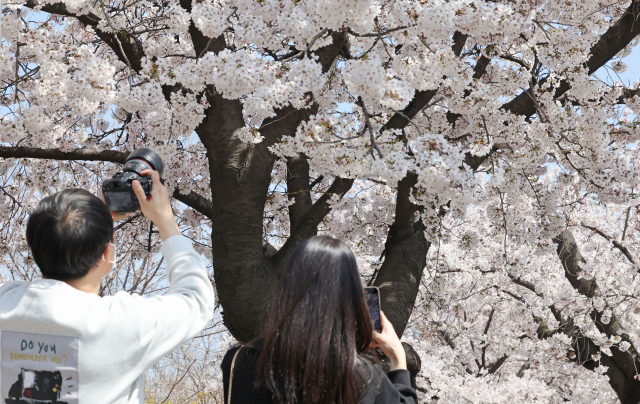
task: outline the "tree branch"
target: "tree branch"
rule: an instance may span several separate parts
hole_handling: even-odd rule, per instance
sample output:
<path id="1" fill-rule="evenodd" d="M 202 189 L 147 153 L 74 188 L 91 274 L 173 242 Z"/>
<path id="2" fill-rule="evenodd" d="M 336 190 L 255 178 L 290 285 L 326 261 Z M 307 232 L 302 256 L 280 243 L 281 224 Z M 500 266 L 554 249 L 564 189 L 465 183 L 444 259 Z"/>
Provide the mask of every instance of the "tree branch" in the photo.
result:
<path id="1" fill-rule="evenodd" d="M 290 157 L 287 161 L 287 194 L 289 199 L 295 199 L 295 201 L 289 208 L 290 229 L 295 229 L 303 217 L 312 208 L 312 202 L 309 184 L 309 173 L 310 169 L 308 159 L 301 153 L 293 157 Z"/>
<path id="2" fill-rule="evenodd" d="M 383 127 L 383 130 L 396 129 L 402 129 L 409 123 L 408 120 L 412 120 L 432 99 L 436 95 L 438 90 L 416 91 L 413 99 L 401 113 L 395 113 L 387 122 Z M 462 34 L 460 32 L 456 31 L 453 38 L 454 42 L 452 49 L 455 55 L 459 56 L 464 48 L 468 35 Z"/>
<path id="3" fill-rule="evenodd" d="M 605 32 L 591 48 L 590 53 L 590 57 L 584 65 L 589 75 L 594 73 L 628 45 L 634 38 L 640 34 L 640 23 L 637 22 L 639 1 L 634 0 L 620 19 Z M 520 115 L 528 117 L 536 113 L 535 104 L 531 98 L 532 90 L 529 88 L 521 93 L 513 99 L 501 106 L 501 109 Z M 571 89 L 571 86 L 567 80 L 563 80 L 555 91 L 555 98 L 558 98 Z M 546 80 L 541 80 L 538 84 L 543 84 Z"/>
<path id="4" fill-rule="evenodd" d="M 495 362 L 489 366 L 487 373 L 488 374 L 495 374 L 504 363 L 508 359 L 508 355 L 505 354 Z"/>
<path id="5" fill-rule="evenodd" d="M 624 353 L 615 345 L 610 347 L 612 356 L 605 355 L 592 340 L 582 334 L 578 327 L 565 328 L 563 332 L 572 338 L 577 363 L 588 369 L 593 370 L 597 364 L 590 355 L 598 353 L 600 357 L 600 364 L 608 367 L 607 374 L 609 378 L 609 382 L 623 404 L 636 403 L 640 397 L 640 381 L 635 379 L 637 372 L 634 364 L 638 358 L 638 352 L 627 334 L 623 333 L 622 326 L 614 313 L 608 321 L 604 321 L 603 313 L 594 309 L 590 314 L 597 328 L 608 336 L 618 336 L 624 341 L 628 342 L 630 346 Z M 595 280 L 577 279 L 576 274 L 581 271 L 579 264 L 584 261 L 578 249 L 577 244 L 570 230 L 566 230 L 552 240 L 558 245 L 557 252 L 565 271 L 565 276 L 576 290 L 585 297 L 591 298 L 597 294 L 598 288 Z"/>
<path id="6" fill-rule="evenodd" d="M 123 152 L 112 150 L 78 149 L 70 151 L 63 151 L 56 149 L 45 149 L 29 147 L 12 147 L 0 146 L 0 158 L 31 158 L 40 159 L 63 160 L 71 160 L 102 161 L 123 164 L 128 154 Z"/>
<path id="7" fill-rule="evenodd" d="M 595 279 L 578 279 L 578 275 L 581 271 L 579 265 L 585 261 L 579 251 L 573 235 L 568 229 L 552 240 L 557 244 L 557 253 L 565 271 L 565 277 L 578 292 L 584 296 L 590 298 L 594 297 L 598 288 L 597 284 Z"/>
<path id="8" fill-rule="evenodd" d="M 415 172 L 409 172 L 398 184 L 394 225 L 390 227 L 383 253 L 384 260 L 375 277 L 373 284 L 380 288 L 383 309 L 393 325 L 397 335 L 402 335 L 410 317 L 419 288 L 419 283 L 426 264 L 426 255 L 431 244 L 427 241 L 424 234 L 425 226 L 422 220 L 415 221 L 415 215 L 419 208 L 410 201 L 411 192 L 417 182 L 418 176 Z M 382 129 L 404 129 L 413 119 L 416 115 L 426 107 L 436 94 L 437 90 L 417 91 L 412 100 L 404 110 L 397 112 L 388 120 Z M 457 57 L 461 54 L 468 36 L 459 32 L 455 32 L 454 38 L 453 52 Z M 407 139 L 403 138 L 403 142 L 407 143 Z"/>
<path id="9" fill-rule="evenodd" d="M 177 200 L 190 207 L 210 219 L 213 219 L 214 210 L 212 201 L 192 191 L 188 194 L 184 194 L 180 193 L 178 189 L 175 189 L 173 193 L 173 197 Z"/>
<path id="10" fill-rule="evenodd" d="M 381 295 L 382 308 L 393 325 L 396 332 L 400 337 L 403 333 L 413 309 L 423 271 L 426 265 L 426 255 L 431 244 L 426 239 L 424 235 L 425 226 L 422 220 L 416 221 L 415 216 L 419 208 L 411 202 L 410 197 L 412 191 L 418 180 L 418 175 L 414 172 L 409 172 L 398 184 L 394 222 L 389 230 L 382 255 L 384 260 L 372 285 L 379 287 Z"/>
<path id="11" fill-rule="evenodd" d="M 281 249 L 272 257 L 276 267 L 282 267 L 292 253 L 301 241 L 316 234 L 317 227 L 331 210 L 329 203 L 330 198 L 336 194 L 342 197 L 348 192 L 354 183 L 354 179 L 345 179 L 337 176 L 334 181 L 327 191 L 323 194 L 299 220 L 298 224 L 295 228 L 291 230 L 291 234 Z"/>
<path id="12" fill-rule="evenodd" d="M 512 274 L 508 273 L 508 277 L 516 284 L 524 287 L 528 289 L 537 295 L 542 297 L 542 294 L 536 292 L 534 284 Z"/>
<path id="13" fill-rule="evenodd" d="M 606 234 L 602 231 L 594 227 L 586 225 L 585 223 L 581 223 L 581 226 L 590 230 L 591 230 L 604 238 L 608 241 L 612 243 L 614 247 L 621 251 L 629 261 L 632 264 L 636 267 L 636 270 L 640 272 L 640 267 L 637 261 L 625 246 L 620 243 L 616 240 Z"/>
<path id="14" fill-rule="evenodd" d="M 144 56 L 144 50 L 140 41 L 134 36 L 124 31 L 118 32 L 106 32 L 96 28 L 95 31 L 97 36 L 105 42 L 113 51 L 123 63 L 130 65 L 133 70 L 138 72 L 142 69 L 142 65 L 141 61 Z M 97 27 L 101 19 L 93 13 L 79 15 L 69 12 L 64 3 L 47 4 L 38 4 L 37 0 L 27 0 L 24 5 L 29 8 L 35 9 L 37 6 L 41 5 L 40 10 L 52 14 L 56 14 L 75 18 L 85 26 Z"/>
<path id="15" fill-rule="evenodd" d="M 56 149 L 44 149 L 29 147 L 14 147 L 0 146 L 0 158 L 27 158 L 70 161 L 96 161 L 111 162 L 119 164 L 124 164 L 125 160 L 129 153 L 112 150 L 78 149 L 70 151 L 63 151 Z M 174 198 L 180 201 L 211 219 L 213 214 L 213 207 L 212 202 L 192 191 L 187 195 L 180 193 L 177 188 L 173 194 Z"/>

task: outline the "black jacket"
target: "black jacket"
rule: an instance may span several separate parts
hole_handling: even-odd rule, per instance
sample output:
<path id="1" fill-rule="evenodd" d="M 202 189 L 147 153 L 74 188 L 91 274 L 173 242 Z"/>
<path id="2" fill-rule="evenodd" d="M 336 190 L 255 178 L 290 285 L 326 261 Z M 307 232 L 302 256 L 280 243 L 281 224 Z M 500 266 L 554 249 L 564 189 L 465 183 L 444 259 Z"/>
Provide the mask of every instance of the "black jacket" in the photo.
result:
<path id="1" fill-rule="evenodd" d="M 372 381 L 363 399 L 363 404 L 417 404 L 416 391 L 410 386 L 410 373 L 406 370 L 397 370 L 385 375 L 380 366 L 366 364 L 372 368 Z M 251 348 L 244 348 L 238 355 L 234 367 L 231 404 L 275 404 L 269 391 L 264 388 L 255 387 L 256 376 L 255 369 L 259 351 Z M 229 382 L 231 363 L 235 354 L 239 347 L 234 347 L 227 352 L 222 362 L 221 366 L 223 377 L 225 404 L 228 402 Z"/>

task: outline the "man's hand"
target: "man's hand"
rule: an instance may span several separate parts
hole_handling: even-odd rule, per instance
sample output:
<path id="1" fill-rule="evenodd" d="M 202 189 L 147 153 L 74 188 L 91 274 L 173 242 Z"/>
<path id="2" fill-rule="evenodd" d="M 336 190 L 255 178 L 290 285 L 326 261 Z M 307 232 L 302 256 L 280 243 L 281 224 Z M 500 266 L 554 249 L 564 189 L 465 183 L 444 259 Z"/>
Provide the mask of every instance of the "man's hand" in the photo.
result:
<path id="1" fill-rule="evenodd" d="M 118 222 L 123 220 L 130 216 L 133 212 L 122 214 L 116 211 L 110 211 L 111 215 L 114 222 Z M 99 187 L 98 193 L 97 197 L 104 203 L 106 204 L 106 202 L 102 191 L 102 187 Z"/>
<path id="2" fill-rule="evenodd" d="M 167 189 L 160 181 L 159 172 L 152 170 L 145 170 L 140 174 L 144 176 L 150 176 L 152 180 L 151 196 L 147 197 L 139 181 L 135 180 L 132 183 L 133 189 L 138 199 L 143 214 L 155 224 L 159 231 L 162 240 L 164 241 L 171 236 L 181 234 L 179 227 L 174 218 L 173 212 L 170 203 L 169 194 Z"/>

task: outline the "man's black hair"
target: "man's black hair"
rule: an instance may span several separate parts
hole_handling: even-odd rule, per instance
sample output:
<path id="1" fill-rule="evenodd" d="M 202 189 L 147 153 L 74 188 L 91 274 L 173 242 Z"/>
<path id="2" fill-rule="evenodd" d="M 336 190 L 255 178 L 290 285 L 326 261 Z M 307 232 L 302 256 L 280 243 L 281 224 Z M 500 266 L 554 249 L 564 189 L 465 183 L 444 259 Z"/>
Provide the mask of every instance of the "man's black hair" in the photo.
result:
<path id="1" fill-rule="evenodd" d="M 28 220 L 26 236 L 35 261 L 44 277 L 62 281 L 83 278 L 102 256 L 105 246 L 113 240 L 113 220 L 104 202 L 92 194 L 82 189 L 67 189 L 42 199 L 35 210 L 31 214 Z"/>

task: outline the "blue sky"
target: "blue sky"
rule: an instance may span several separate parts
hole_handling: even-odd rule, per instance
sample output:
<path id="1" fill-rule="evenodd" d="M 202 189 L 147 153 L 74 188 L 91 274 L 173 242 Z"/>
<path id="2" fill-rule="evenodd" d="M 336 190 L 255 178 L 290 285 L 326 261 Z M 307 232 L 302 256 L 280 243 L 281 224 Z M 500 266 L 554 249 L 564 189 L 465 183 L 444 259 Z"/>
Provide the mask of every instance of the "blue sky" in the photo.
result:
<path id="1" fill-rule="evenodd" d="M 640 80 L 640 46 L 636 46 L 630 55 L 622 60 L 627 64 L 627 70 L 621 74 L 617 75 L 612 71 L 603 67 L 596 72 L 596 76 L 602 80 L 610 83 L 611 79 L 616 80 L 621 80 L 626 86 L 631 87 L 634 81 Z"/>

